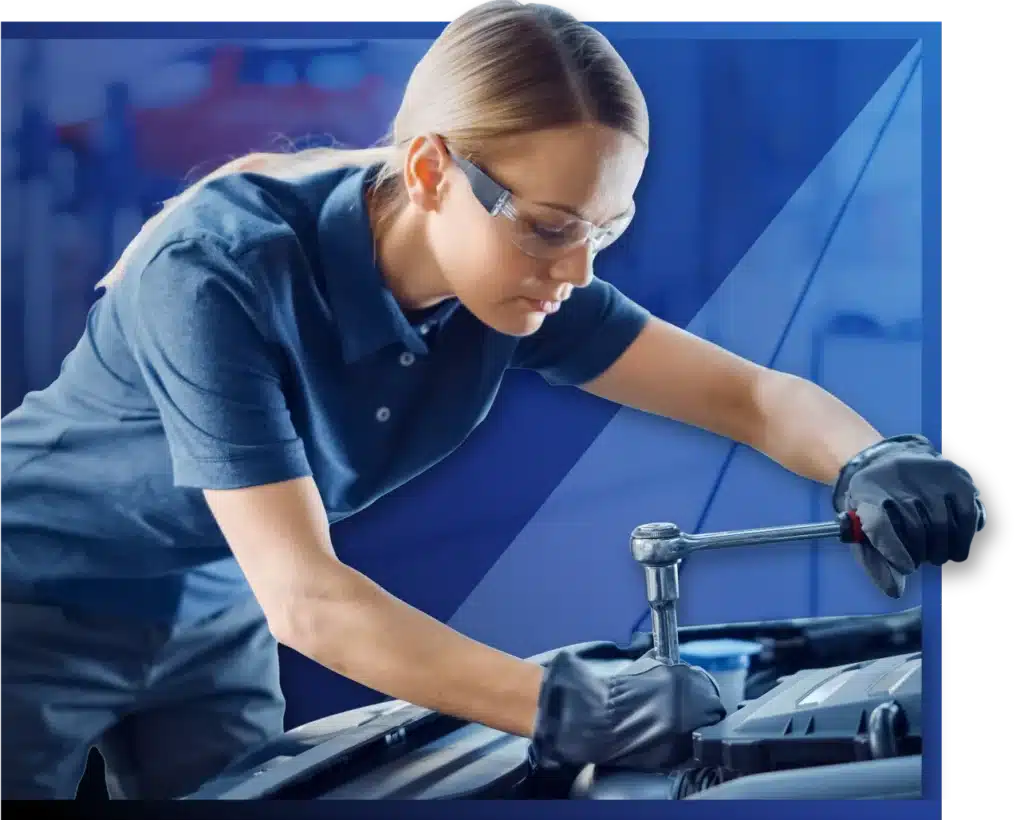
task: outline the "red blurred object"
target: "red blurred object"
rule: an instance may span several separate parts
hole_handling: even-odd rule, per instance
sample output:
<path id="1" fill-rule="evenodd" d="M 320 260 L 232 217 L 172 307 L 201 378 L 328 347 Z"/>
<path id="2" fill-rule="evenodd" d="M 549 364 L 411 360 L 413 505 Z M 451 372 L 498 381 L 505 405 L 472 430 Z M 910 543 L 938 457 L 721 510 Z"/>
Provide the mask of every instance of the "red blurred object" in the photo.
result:
<path id="1" fill-rule="evenodd" d="M 312 138 L 319 145 L 328 136 L 341 145 L 358 147 L 375 143 L 387 130 L 391 112 L 384 112 L 386 84 L 382 77 L 367 73 L 354 87 L 347 89 L 323 89 L 301 80 L 289 85 L 270 85 L 241 82 L 239 74 L 245 52 L 237 46 L 215 48 L 210 59 L 210 83 L 200 94 L 185 103 L 153 108 L 133 107 L 130 112 L 135 139 L 136 163 L 151 173 L 178 176 L 203 168 L 207 169 L 250 151 L 285 150 L 293 140 L 301 143 Z M 59 139 L 88 152 L 93 131 L 101 126 L 99 118 L 58 126 Z"/>

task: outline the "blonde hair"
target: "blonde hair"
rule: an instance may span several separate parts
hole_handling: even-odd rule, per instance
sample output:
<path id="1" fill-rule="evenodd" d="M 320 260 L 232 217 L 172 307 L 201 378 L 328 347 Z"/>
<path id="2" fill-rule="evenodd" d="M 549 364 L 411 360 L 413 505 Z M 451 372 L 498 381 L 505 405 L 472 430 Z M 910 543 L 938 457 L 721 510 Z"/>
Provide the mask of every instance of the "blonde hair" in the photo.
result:
<path id="1" fill-rule="evenodd" d="M 630 70 L 604 36 L 558 8 L 509 0 L 490 0 L 470 10 L 450 23 L 413 69 L 389 132 L 379 145 L 363 149 L 316 148 L 286 153 L 252 153 L 228 162 L 162 204 L 163 208 L 145 223 L 108 274 L 96 286 L 108 288 L 122 276 L 129 256 L 174 208 L 181 207 L 204 184 L 235 173 L 256 173 L 284 179 L 345 167 L 380 164 L 371 202 L 375 230 L 396 214 L 406 203 L 401 179 L 403 150 L 419 135 L 438 134 L 454 149 L 471 160 L 486 154 L 487 143 L 496 139 L 573 124 L 596 123 L 626 132 L 647 146 L 649 133 L 646 104 Z"/>

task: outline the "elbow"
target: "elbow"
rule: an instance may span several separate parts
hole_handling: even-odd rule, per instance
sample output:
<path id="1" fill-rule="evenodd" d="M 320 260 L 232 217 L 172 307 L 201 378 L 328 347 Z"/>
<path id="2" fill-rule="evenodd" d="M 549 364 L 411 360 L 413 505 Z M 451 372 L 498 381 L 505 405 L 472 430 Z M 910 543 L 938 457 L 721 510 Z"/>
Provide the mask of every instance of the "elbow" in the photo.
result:
<path id="1" fill-rule="evenodd" d="M 257 590 L 257 596 L 264 611 L 269 631 L 277 642 L 310 657 L 320 641 L 321 625 L 325 619 L 323 610 L 328 599 L 322 580 L 318 583 L 309 577 L 289 580 L 279 578 Z"/>
<path id="2" fill-rule="evenodd" d="M 359 644 L 358 636 L 366 631 L 371 615 L 371 603 L 364 592 L 354 588 L 339 564 L 335 571 L 312 573 L 300 582 L 288 584 L 280 583 L 264 607 L 270 632 L 279 643 L 317 662 L 339 671 L 339 664 L 347 669 L 350 654 L 356 651 Z M 340 641 L 339 636 L 349 636 L 348 640 Z"/>
<path id="3" fill-rule="evenodd" d="M 270 633 L 278 643 L 302 654 L 309 656 L 316 641 L 315 617 L 313 607 L 305 596 L 294 594 L 283 594 L 276 597 L 273 603 L 266 603 L 263 607 Z"/>

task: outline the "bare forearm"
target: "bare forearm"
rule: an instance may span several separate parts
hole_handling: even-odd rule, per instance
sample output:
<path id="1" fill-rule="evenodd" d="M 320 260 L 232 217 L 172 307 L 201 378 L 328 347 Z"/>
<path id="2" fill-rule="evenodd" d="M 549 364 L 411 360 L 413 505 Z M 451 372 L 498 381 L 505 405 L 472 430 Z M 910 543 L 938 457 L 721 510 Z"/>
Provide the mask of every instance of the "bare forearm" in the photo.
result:
<path id="1" fill-rule="evenodd" d="M 813 383 L 793 375 L 771 370 L 763 372 L 758 381 L 756 393 L 757 417 L 760 423 L 749 444 L 794 473 L 827 484 L 833 483 L 843 465 L 854 455 L 883 437 L 857 413 L 838 399 Z"/>
<path id="2" fill-rule="evenodd" d="M 328 668 L 391 697 L 526 737 L 532 734 L 542 675 L 542 667 L 499 651 L 471 639 L 397 599 L 363 575 L 341 564 L 334 564 L 318 574 L 315 589 L 308 589 L 295 600 L 284 642 Z"/>

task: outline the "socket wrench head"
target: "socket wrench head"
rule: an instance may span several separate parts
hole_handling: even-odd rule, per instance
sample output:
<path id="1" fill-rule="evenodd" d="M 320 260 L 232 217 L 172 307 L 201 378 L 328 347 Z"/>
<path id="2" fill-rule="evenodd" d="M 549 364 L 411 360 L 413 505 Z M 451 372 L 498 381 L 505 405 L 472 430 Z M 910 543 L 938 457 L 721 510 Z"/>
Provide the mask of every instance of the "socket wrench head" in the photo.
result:
<path id="1" fill-rule="evenodd" d="M 652 605 L 659 605 L 679 601 L 679 573 L 678 564 L 670 565 L 644 565 L 646 595 L 648 602 Z"/>
<path id="2" fill-rule="evenodd" d="M 640 525 L 633 530 L 630 542 L 631 552 L 635 560 L 646 566 L 669 566 L 679 562 L 683 545 L 681 538 L 682 534 L 678 526 L 671 523 L 656 522 Z"/>

